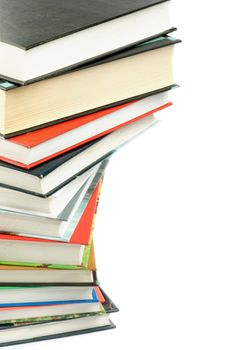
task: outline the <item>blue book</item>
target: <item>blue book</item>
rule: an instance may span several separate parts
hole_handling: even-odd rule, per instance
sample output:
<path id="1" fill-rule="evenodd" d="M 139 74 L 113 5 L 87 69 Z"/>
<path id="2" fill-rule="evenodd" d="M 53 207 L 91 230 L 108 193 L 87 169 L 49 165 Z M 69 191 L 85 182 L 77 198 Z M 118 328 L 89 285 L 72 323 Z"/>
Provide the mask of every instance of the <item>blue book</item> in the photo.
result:
<path id="1" fill-rule="evenodd" d="M 92 287 L 75 287 L 71 286 L 65 287 L 46 287 L 42 286 L 30 287 L 10 287 L 0 287 L 0 307 L 15 307 L 38 306 L 42 306 L 62 304 L 90 303 L 99 302 L 95 289 Z"/>

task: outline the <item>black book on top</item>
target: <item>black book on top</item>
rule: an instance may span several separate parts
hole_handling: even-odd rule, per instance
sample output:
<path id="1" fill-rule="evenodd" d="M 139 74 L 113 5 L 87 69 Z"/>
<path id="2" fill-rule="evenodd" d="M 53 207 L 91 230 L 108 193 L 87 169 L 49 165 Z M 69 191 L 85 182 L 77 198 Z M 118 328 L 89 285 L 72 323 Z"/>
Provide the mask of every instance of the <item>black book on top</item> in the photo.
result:
<path id="1" fill-rule="evenodd" d="M 168 33 L 175 29 L 170 23 L 167 0 L 119 0 L 112 2 L 105 0 L 39 0 L 35 1 L 27 0 L 0 0 L 0 46 L 1 50 L 0 67 L 0 75 L 23 84 L 42 77 L 55 74 L 96 58 L 136 44 L 142 41 Z"/>

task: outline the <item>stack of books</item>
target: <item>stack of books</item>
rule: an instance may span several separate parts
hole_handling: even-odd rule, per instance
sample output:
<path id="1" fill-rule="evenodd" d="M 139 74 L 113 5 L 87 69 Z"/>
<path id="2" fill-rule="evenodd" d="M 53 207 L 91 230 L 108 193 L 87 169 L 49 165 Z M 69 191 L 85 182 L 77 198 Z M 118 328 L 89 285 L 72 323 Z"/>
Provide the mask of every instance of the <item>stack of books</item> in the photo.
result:
<path id="1" fill-rule="evenodd" d="M 174 45 L 180 41 L 167 34 L 175 30 L 169 19 L 169 1 L 157 0 L 117 1 L 113 3 L 106 0 L 36 0 L 0 0 L 0 225 L 0 340 L 2 346 L 114 328 L 108 314 L 119 310 L 102 289 L 97 278 L 93 238 L 93 229 L 100 192 L 106 167 L 113 153 L 136 136 L 157 123 L 156 115 L 171 105 L 168 92 L 176 87 L 172 72 L 172 56 Z"/>

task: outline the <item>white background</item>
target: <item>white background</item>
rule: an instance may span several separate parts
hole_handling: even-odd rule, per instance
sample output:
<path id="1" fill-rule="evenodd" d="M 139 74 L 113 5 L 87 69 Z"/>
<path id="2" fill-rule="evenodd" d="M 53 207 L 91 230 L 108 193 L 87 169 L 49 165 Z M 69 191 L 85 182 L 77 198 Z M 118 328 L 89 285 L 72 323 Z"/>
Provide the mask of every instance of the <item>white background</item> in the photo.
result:
<path id="1" fill-rule="evenodd" d="M 181 350 L 232 349 L 232 207 L 232 167 L 231 162 L 232 144 L 231 71 L 231 1 L 195 0 L 175 0 L 172 10 L 173 23 L 180 29 L 174 35 L 184 40 L 176 49 L 175 61 L 176 81 L 182 86 L 173 97 L 176 106 L 155 116 L 163 122 L 120 150 L 113 158 L 106 173 L 96 224 L 95 239 L 99 276 L 102 286 L 120 308 L 120 313 L 111 316 L 117 326 L 116 330 L 15 347 L 15 349 L 107 349 L 138 348 L 162 350 L 176 349 Z"/>

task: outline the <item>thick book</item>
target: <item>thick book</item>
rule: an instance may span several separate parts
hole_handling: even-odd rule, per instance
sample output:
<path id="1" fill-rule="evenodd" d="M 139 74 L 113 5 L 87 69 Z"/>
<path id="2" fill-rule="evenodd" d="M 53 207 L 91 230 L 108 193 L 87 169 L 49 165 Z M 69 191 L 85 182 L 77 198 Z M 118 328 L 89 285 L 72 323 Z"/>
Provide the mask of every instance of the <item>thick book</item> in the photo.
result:
<path id="1" fill-rule="evenodd" d="M 78 148 L 82 145 L 105 135 L 148 115 L 159 111 L 171 105 L 168 92 L 164 92 L 156 95 L 150 96 L 141 100 L 122 105 L 64 122 L 24 134 L 7 139 L 0 138 L 0 160 L 27 169 L 29 169 L 38 165 L 70 150 Z"/>
<path id="2" fill-rule="evenodd" d="M 175 85 L 172 70 L 172 57 L 174 45 L 180 41 L 170 37 L 161 37 L 122 52 L 100 60 L 93 65 L 89 65 L 60 76 L 34 83 L 23 87 L 6 81 L 0 84 L 0 101 L 2 101 L 0 111 L 0 134 L 8 136 L 23 132 L 40 127 L 87 114 L 128 102 L 170 89 Z"/>
<path id="3" fill-rule="evenodd" d="M 23 84 L 62 72 L 113 52 L 121 50 L 140 42 L 174 30 L 169 17 L 169 3 L 164 0 L 140 0 L 132 1 L 118 0 L 113 4 L 108 1 L 96 0 L 56 0 L 39 0 L 35 2 L 28 0 L 0 0 L 0 75 Z"/>
<path id="4" fill-rule="evenodd" d="M 88 169 L 109 156 L 126 143 L 157 122 L 153 116 L 148 116 L 123 127 L 96 141 L 92 141 L 76 149 L 70 151 L 29 170 L 23 169 L 4 162 L 0 162 L 0 184 L 1 186 L 23 191 L 41 196 L 47 196 L 55 192 L 60 188 Z"/>
<path id="5" fill-rule="evenodd" d="M 11 266 L 31 266 L 39 268 L 43 267 L 47 268 L 66 269 L 74 269 L 87 268 L 91 249 L 91 242 L 87 245 L 69 244 L 71 243 L 59 244 L 51 242 L 34 244 L 29 241 L 25 241 L 1 239 L 1 234 L 0 236 L 0 264 L 3 265 L 7 264 Z"/>
<path id="6" fill-rule="evenodd" d="M 110 321 L 109 317 L 106 313 L 105 315 L 95 316 L 91 316 L 79 318 L 73 320 L 57 321 L 46 323 L 42 323 L 28 326 L 10 327 L 0 330 L 0 347 L 6 347 L 4 346 L 14 345 L 52 339 L 78 335 L 95 332 L 99 331 L 108 330 L 115 328 L 114 324 Z"/>

